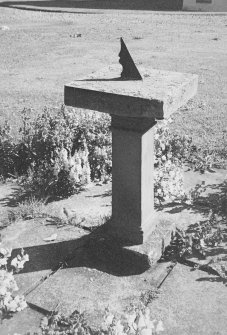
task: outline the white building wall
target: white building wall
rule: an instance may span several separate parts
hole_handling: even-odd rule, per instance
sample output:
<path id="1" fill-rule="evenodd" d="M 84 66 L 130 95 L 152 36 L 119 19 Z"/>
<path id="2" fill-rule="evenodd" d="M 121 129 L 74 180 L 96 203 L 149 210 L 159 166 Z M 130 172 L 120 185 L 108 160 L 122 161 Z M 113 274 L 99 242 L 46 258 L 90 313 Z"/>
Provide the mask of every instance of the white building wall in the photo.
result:
<path id="1" fill-rule="evenodd" d="M 199 4 L 199 0 L 198 0 L 183 0 L 183 10 L 201 11 L 208 12 L 227 12 L 227 0 L 212 0 L 211 3 L 202 3 L 202 1 L 202 0 L 200 0 L 201 1 Z"/>

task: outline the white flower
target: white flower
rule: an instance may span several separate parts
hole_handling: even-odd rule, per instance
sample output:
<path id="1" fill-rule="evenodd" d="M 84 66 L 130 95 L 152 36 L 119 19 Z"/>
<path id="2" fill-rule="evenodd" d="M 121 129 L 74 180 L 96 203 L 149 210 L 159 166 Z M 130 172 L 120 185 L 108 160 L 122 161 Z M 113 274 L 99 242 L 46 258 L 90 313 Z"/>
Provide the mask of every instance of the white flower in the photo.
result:
<path id="1" fill-rule="evenodd" d="M 5 296 L 7 292 L 7 288 L 4 286 L 0 286 L 0 296 Z"/>
<path id="2" fill-rule="evenodd" d="M 146 325 L 148 322 L 149 320 L 150 322 L 150 310 L 147 306 L 144 313 L 144 314 Z"/>
<path id="3" fill-rule="evenodd" d="M 118 320 L 115 327 L 115 335 L 125 335 L 124 331 L 122 330 L 124 330 L 124 326 L 122 325 L 120 320 Z"/>
<path id="4" fill-rule="evenodd" d="M 29 255 L 28 254 L 24 254 L 23 259 L 25 262 L 29 261 Z"/>
<path id="5" fill-rule="evenodd" d="M 23 299 L 22 301 L 22 298 L 18 305 L 17 310 L 17 311 L 21 311 L 25 309 L 27 306 L 27 304 L 25 300 Z"/>
<path id="6" fill-rule="evenodd" d="M 2 248 L 0 248 L 0 254 L 4 255 L 3 256 L 7 253 L 6 249 Z"/>
<path id="7" fill-rule="evenodd" d="M 3 266 L 7 265 L 7 258 L 0 258 L 0 267 Z"/>
<path id="8" fill-rule="evenodd" d="M 28 254 L 24 254 L 24 252 L 22 249 L 21 254 L 22 255 L 19 255 L 12 260 L 11 262 L 11 266 L 13 266 L 16 270 L 20 270 L 24 268 L 24 266 L 25 262 L 29 261 L 29 257 Z"/>
<path id="9" fill-rule="evenodd" d="M 152 335 L 152 329 L 150 328 L 145 328 L 140 331 L 140 335 Z"/>
<path id="10" fill-rule="evenodd" d="M 166 150 L 165 149 L 165 144 L 162 143 L 161 146 L 162 151 Z"/>
<path id="11" fill-rule="evenodd" d="M 176 172 L 172 170 L 172 171 L 169 172 L 170 177 L 172 178 L 176 176 Z"/>
<path id="12" fill-rule="evenodd" d="M 105 317 L 105 322 L 107 326 L 110 326 L 112 324 L 114 317 L 114 315 L 110 313 Z"/>
<path id="13" fill-rule="evenodd" d="M 19 289 L 15 280 L 14 279 L 11 283 L 11 290 L 14 291 L 18 291 Z"/>
<path id="14" fill-rule="evenodd" d="M 160 178 L 163 177 L 163 172 L 161 171 L 159 171 L 159 176 Z"/>
<path id="15" fill-rule="evenodd" d="M 134 314 L 126 314 L 125 316 L 128 324 L 131 328 L 134 324 L 136 319 L 136 313 L 132 313 Z"/>
<path id="16" fill-rule="evenodd" d="M 15 312 L 16 312 L 17 308 L 17 303 L 11 296 L 11 299 L 4 299 L 4 304 L 8 311 Z"/>
<path id="17" fill-rule="evenodd" d="M 156 332 L 160 332 L 164 331 L 163 322 L 161 321 L 159 321 L 156 327 Z"/>
<path id="18" fill-rule="evenodd" d="M 13 260 L 11 262 L 11 266 L 15 267 L 16 268 L 17 268 L 18 262 L 18 260 L 16 256 L 14 259 L 13 257 Z"/>
<path id="19" fill-rule="evenodd" d="M 12 248 L 0 248 L 0 254 L 1 254 L 5 257 L 7 258 L 11 256 L 12 250 Z"/>
<path id="20" fill-rule="evenodd" d="M 192 200 L 190 199 L 189 199 L 185 201 L 186 204 L 191 205 L 192 204 Z"/>
<path id="21" fill-rule="evenodd" d="M 200 246 L 203 248 L 207 247 L 206 246 L 204 239 L 202 238 L 200 241 Z"/>
<path id="22" fill-rule="evenodd" d="M 146 328 L 146 324 L 144 316 L 142 312 L 140 310 L 138 319 L 137 324 L 138 329 Z"/>
<path id="23" fill-rule="evenodd" d="M 160 188 L 158 189 L 157 190 L 157 194 L 160 195 L 162 194 L 162 192 Z"/>
<path id="24" fill-rule="evenodd" d="M 59 156 L 62 160 L 63 162 L 67 164 L 68 162 L 68 153 L 66 149 L 64 148 L 62 148 L 59 154 Z"/>

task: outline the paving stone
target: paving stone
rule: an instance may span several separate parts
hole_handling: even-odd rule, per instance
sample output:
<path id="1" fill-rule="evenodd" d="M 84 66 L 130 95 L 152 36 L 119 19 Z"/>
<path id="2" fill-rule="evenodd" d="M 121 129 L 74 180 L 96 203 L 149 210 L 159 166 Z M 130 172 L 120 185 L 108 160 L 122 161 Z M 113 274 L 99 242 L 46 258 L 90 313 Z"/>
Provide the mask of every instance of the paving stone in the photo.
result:
<path id="1" fill-rule="evenodd" d="M 70 314 L 75 310 L 84 310 L 94 326 L 98 326 L 103 315 L 105 308 L 110 307 L 115 313 L 122 313 L 130 303 L 138 304 L 140 299 L 141 293 L 148 291 L 155 285 L 166 270 L 169 264 L 162 265 L 162 270 L 157 273 L 156 267 L 150 268 L 145 260 L 143 261 L 140 255 L 134 252 L 115 246 L 106 245 L 104 241 L 97 241 L 93 244 L 78 250 L 73 260 L 68 263 L 68 268 L 62 269 L 58 271 L 27 297 L 28 302 L 52 312 L 56 308 L 62 313 Z"/>
<path id="2" fill-rule="evenodd" d="M 42 314 L 40 314 L 36 311 L 29 308 L 27 308 L 22 311 L 14 314 L 12 318 L 6 319 L 4 319 L 2 323 L 0 325 L 0 334 L 3 335 L 7 335 L 20 334 L 22 335 L 30 333 L 31 334 L 37 333 L 37 335 L 41 335 L 40 328 L 39 330 L 40 323 L 41 317 L 42 319 Z"/>

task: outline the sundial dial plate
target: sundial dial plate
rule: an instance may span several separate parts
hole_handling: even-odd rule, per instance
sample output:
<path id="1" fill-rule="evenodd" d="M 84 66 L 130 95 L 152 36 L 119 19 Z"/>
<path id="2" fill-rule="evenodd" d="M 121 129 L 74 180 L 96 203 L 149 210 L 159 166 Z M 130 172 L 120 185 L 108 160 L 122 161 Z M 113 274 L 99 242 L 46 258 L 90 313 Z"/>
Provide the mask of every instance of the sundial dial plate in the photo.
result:
<path id="1" fill-rule="evenodd" d="M 182 73 L 150 69 L 138 68 L 143 80 L 122 80 L 119 75 L 121 68 L 118 64 L 112 65 L 92 74 L 77 79 L 65 86 L 65 104 L 80 108 L 89 109 L 107 113 L 121 116 L 140 117 L 145 117 L 161 119 L 168 117 L 196 94 L 198 83 L 198 79 L 197 75 Z"/>

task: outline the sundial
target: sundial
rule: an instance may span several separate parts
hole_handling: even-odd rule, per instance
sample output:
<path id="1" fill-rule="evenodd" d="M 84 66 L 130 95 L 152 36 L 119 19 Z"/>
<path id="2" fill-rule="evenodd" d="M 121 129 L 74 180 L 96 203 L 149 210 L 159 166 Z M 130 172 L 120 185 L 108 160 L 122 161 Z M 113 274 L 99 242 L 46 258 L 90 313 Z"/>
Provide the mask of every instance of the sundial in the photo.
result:
<path id="1" fill-rule="evenodd" d="M 64 100 L 66 105 L 84 109 L 107 113 L 111 114 L 112 142 L 112 217 L 109 227 L 109 233 L 128 245 L 142 244 L 155 227 L 154 202 L 153 190 L 154 170 L 153 128 L 157 121 L 168 117 L 196 94 L 198 83 L 197 75 L 143 68 L 136 65 L 122 38 L 119 56 L 119 62 L 85 77 L 78 78 L 65 86 Z"/>

